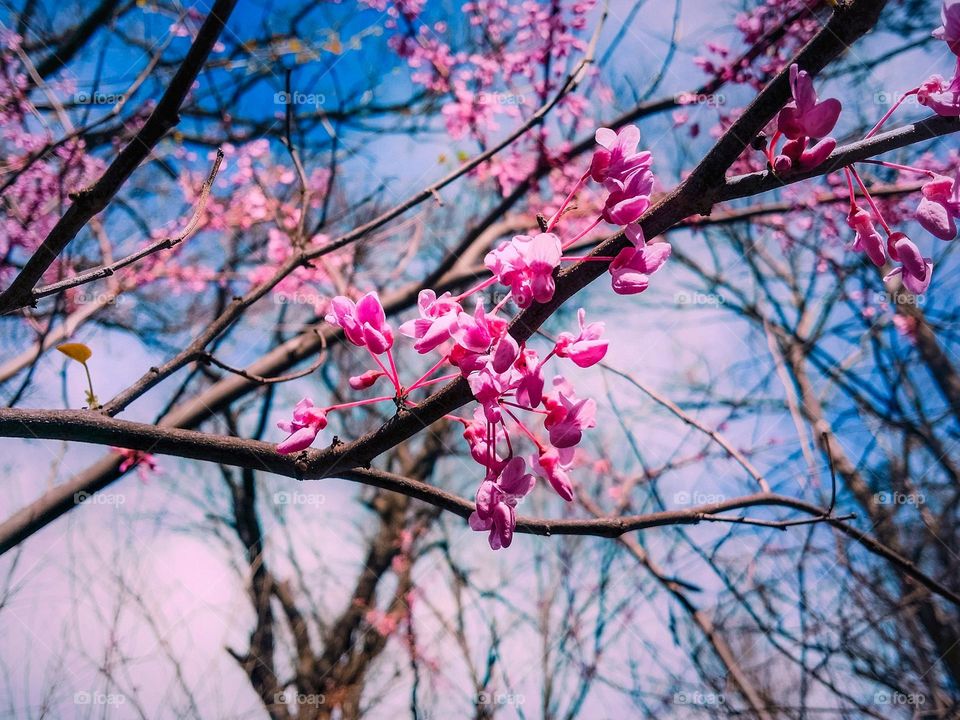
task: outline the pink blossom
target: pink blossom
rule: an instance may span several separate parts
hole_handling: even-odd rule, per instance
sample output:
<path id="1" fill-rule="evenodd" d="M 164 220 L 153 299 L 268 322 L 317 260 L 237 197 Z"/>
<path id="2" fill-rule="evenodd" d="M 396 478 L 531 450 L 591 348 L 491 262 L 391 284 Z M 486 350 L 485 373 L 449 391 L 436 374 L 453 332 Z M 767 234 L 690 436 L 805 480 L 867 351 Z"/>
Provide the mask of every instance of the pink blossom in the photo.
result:
<path id="1" fill-rule="evenodd" d="M 574 396 L 569 396 L 561 390 L 545 398 L 545 404 L 548 410 L 548 414 L 544 424 L 549 433 L 550 443 L 557 449 L 569 448 L 578 444 L 582 438 L 582 430 L 596 426 L 596 402 L 589 398 L 577 400 Z"/>
<path id="2" fill-rule="evenodd" d="M 534 236 L 519 235 L 488 253 L 485 259 L 486 266 L 502 284 L 510 287 L 512 296 L 517 305 L 522 308 L 528 307 L 535 300 L 540 303 L 548 302 L 553 296 L 555 288 L 553 272 L 560 263 L 562 252 L 561 240 L 553 233 L 541 233 Z"/>
<path id="3" fill-rule="evenodd" d="M 911 292 L 917 295 L 922 295 L 929 286 L 932 276 L 933 265 L 930 258 L 924 258 L 915 244 L 902 232 L 891 233 L 888 243 L 889 254 L 892 260 L 900 262 L 901 266 L 888 273 L 883 280 L 887 281 L 899 275 L 905 287 Z"/>
<path id="4" fill-rule="evenodd" d="M 774 158 L 773 169 L 779 175 L 784 175 L 792 171 L 800 171 L 812 169 L 823 163 L 830 155 L 836 147 L 836 139 L 828 137 L 821 140 L 811 147 L 807 147 L 808 142 L 807 138 L 803 137 L 785 143 L 779 154 Z"/>
<path id="5" fill-rule="evenodd" d="M 665 242 L 658 242 L 640 248 L 630 247 L 622 249 L 611 263 L 608 269 L 612 276 L 612 286 L 614 291 L 619 294 L 635 294 L 643 292 L 649 285 L 650 280 L 649 276 L 659 270 L 671 255 L 671 246 Z"/>
<path id="6" fill-rule="evenodd" d="M 915 218 L 921 226 L 936 237 L 945 240 L 952 240 L 957 234 L 956 218 L 960 217 L 960 198 L 956 181 L 942 175 L 938 175 L 923 185 L 921 192 L 922 198 L 915 213 Z"/>
<path id="7" fill-rule="evenodd" d="M 855 232 L 855 239 L 852 249 L 858 252 L 864 252 L 875 265 L 882 267 L 886 261 L 886 254 L 883 239 L 877 231 L 869 214 L 863 209 L 858 206 L 853 206 L 847 218 L 847 223 Z"/>
<path id="8" fill-rule="evenodd" d="M 933 75 L 921 84 L 917 92 L 917 99 L 920 104 L 926 106 L 941 116 L 950 117 L 960 116 L 960 74 L 956 74 L 948 85 L 940 75 Z"/>
<path id="9" fill-rule="evenodd" d="M 457 301 L 453 300 L 448 291 L 438 298 L 433 290 L 426 289 L 419 292 L 418 305 L 421 317 L 404 323 L 398 328 L 401 334 L 417 339 L 414 348 L 421 354 L 430 352 L 449 339 L 457 324 L 457 317 L 463 311 Z"/>
<path id="10" fill-rule="evenodd" d="M 467 378 L 472 394 L 476 400 L 483 408 L 487 421 L 495 423 L 501 421 L 501 411 L 499 403 L 500 396 L 506 391 L 508 385 L 504 376 L 494 371 L 491 365 L 487 364 L 476 371 L 470 373 Z"/>
<path id="11" fill-rule="evenodd" d="M 366 389 L 374 385 L 381 377 L 386 376 L 382 370 L 369 370 L 359 375 L 350 377 L 348 382 L 351 388 L 355 390 L 361 390 Z"/>
<path id="12" fill-rule="evenodd" d="M 132 468 L 136 467 L 141 481 L 148 481 L 150 473 L 159 471 L 159 466 L 154 455 L 141 451 L 117 447 L 110 448 L 116 453 L 120 455 L 123 459 L 119 467 L 119 472 L 126 472 Z"/>
<path id="13" fill-rule="evenodd" d="M 542 365 L 535 350 L 531 349 L 524 349 L 514 364 L 514 368 L 519 377 L 515 385 L 515 399 L 521 406 L 532 409 L 540 405 L 542 401 L 545 381 L 542 375 Z"/>
<path id="14" fill-rule="evenodd" d="M 640 152 L 636 151 L 640 138 L 640 131 L 635 125 L 627 125 L 616 132 L 608 128 L 598 128 L 595 137 L 599 147 L 594 153 L 590 168 L 590 175 L 596 182 L 604 184 L 608 190 L 614 190 L 619 182 L 621 188 L 634 173 L 648 169 L 652 158 L 651 153 L 646 151 Z"/>
<path id="15" fill-rule="evenodd" d="M 501 425 L 495 425 L 488 422 L 482 408 L 476 407 L 474 411 L 473 420 L 459 419 L 464 425 L 463 437 L 467 442 L 473 459 L 479 464 L 487 467 L 489 471 L 498 472 L 506 464 L 507 460 L 500 457 L 495 450 L 497 443 L 504 438 L 505 434 Z"/>
<path id="16" fill-rule="evenodd" d="M 608 350 L 608 342 L 600 339 L 604 329 L 604 323 L 600 322 L 585 324 L 585 310 L 581 307 L 578 311 L 578 318 L 580 329 L 579 335 L 575 336 L 571 333 L 565 332 L 560 333 L 556 342 L 555 351 L 558 356 L 571 359 L 575 364 L 582 368 L 587 368 L 602 360 Z"/>
<path id="17" fill-rule="evenodd" d="M 356 303 L 344 296 L 334 297 L 331 301 L 331 312 L 326 317 L 327 322 L 341 326 L 348 340 L 355 345 L 368 348 L 375 354 L 382 354 L 393 346 L 393 332 L 386 320 L 385 313 L 376 291 L 365 295 Z"/>
<path id="18" fill-rule="evenodd" d="M 569 462 L 565 462 L 558 451 L 554 448 L 540 448 L 538 454 L 531 456 L 531 463 L 538 475 L 546 479 L 560 497 L 569 502 L 573 500 L 574 495 L 573 486 L 568 474 Z"/>
<path id="19" fill-rule="evenodd" d="M 904 265 L 896 268 L 884 277 L 885 282 L 891 280 L 895 277 L 900 276 L 904 286 L 912 293 L 916 295 L 921 295 L 925 293 L 928 288 L 932 278 L 933 264 L 930 258 L 923 258 L 924 268 L 922 278 L 908 271 Z"/>
<path id="20" fill-rule="evenodd" d="M 494 550 L 511 546 L 516 523 L 515 508 L 518 502 L 531 491 L 535 483 L 535 476 L 526 472 L 526 463 L 522 457 L 513 457 L 505 466 L 496 481 L 489 478 L 484 480 L 477 492 L 476 501 L 476 510 L 469 516 L 469 526 L 476 531 L 489 531 L 489 545 Z"/>
<path id="21" fill-rule="evenodd" d="M 941 8 L 941 26 L 933 31 L 933 37 L 945 41 L 952 53 L 960 56 L 960 0 L 943 0 Z"/>
<path id="22" fill-rule="evenodd" d="M 647 171 L 640 171 L 630 176 L 623 185 L 615 185 L 606 199 L 602 213 L 604 220 L 614 225 L 625 225 L 636 222 L 650 206 L 650 200 L 649 196 L 653 187 L 653 174 Z"/>
<path id="23" fill-rule="evenodd" d="M 842 107 L 839 100 L 832 98 L 819 102 L 814 88 L 812 79 L 806 71 L 801 71 L 796 63 L 790 66 L 790 84 L 793 100 L 783 107 L 778 116 L 778 130 L 789 139 L 809 138 L 823 138 L 831 132 L 837 121 Z"/>
<path id="24" fill-rule="evenodd" d="M 315 407 L 310 398 L 303 398 L 294 408 L 292 421 L 281 421 L 277 423 L 278 428 L 290 434 L 286 439 L 277 445 L 277 452 L 287 454 L 300 451 L 310 446 L 316 439 L 318 432 L 327 426 L 326 410 Z"/>

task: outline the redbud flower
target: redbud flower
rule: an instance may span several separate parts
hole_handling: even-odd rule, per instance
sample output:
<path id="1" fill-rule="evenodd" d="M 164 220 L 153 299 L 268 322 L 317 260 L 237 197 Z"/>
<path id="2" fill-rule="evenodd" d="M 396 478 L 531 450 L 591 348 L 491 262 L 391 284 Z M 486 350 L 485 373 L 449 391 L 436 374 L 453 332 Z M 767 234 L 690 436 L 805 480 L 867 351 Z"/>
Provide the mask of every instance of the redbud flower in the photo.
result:
<path id="1" fill-rule="evenodd" d="M 309 447 L 315 440 L 319 431 L 326 427 L 327 421 L 325 410 L 315 407 L 312 401 L 308 398 L 303 398 L 294 408 L 292 421 L 278 421 L 277 426 L 282 430 L 289 433 L 288 437 L 277 445 L 277 452 L 284 454 L 293 453 Z"/>
<path id="2" fill-rule="evenodd" d="M 960 199 L 956 181 L 941 175 L 937 175 L 921 187 L 922 198 L 915 213 L 915 218 L 921 226 L 936 237 L 945 240 L 952 240 L 957 234 L 956 218 L 960 217 Z"/>
<path id="3" fill-rule="evenodd" d="M 653 187 L 653 174 L 644 170 L 631 175 L 627 181 L 621 186 L 617 183 L 607 197 L 602 213 L 603 219 L 611 224 L 622 225 L 633 223 L 640 218 L 650 205 L 650 200 L 649 196 Z"/>
<path id="4" fill-rule="evenodd" d="M 348 298 L 343 296 L 334 297 L 331 301 L 331 312 L 326 317 L 327 322 L 341 326 L 348 340 L 355 345 L 368 348 L 375 354 L 382 354 L 393 346 L 393 335 L 392 330 L 386 320 L 385 313 L 376 292 L 372 292 L 363 296 L 356 304 Z"/>
<path id="5" fill-rule="evenodd" d="M 520 376 L 515 385 L 515 399 L 521 406 L 532 409 L 540 405 L 542 401 L 545 382 L 541 370 L 541 364 L 535 350 L 529 349 L 524 349 L 513 367 Z"/>
<path id="6" fill-rule="evenodd" d="M 399 332 L 409 337 L 418 339 L 414 346 L 418 353 L 424 354 L 433 350 L 450 338 L 451 334 L 457 325 L 457 316 L 463 311 L 458 302 L 453 299 L 448 291 L 438 298 L 433 290 L 426 289 L 419 292 L 418 305 L 421 317 L 404 323 L 399 328 Z"/>
<path id="7" fill-rule="evenodd" d="M 900 276 L 905 287 L 913 294 L 920 295 L 924 293 L 929 286 L 932 276 L 933 265 L 930 258 L 924 258 L 915 244 L 902 232 L 891 233 L 888 243 L 890 256 L 892 260 L 900 262 L 901 266 L 886 275 L 884 281 L 889 280 L 896 276 Z"/>
<path id="8" fill-rule="evenodd" d="M 545 478 L 557 493 L 566 501 L 572 501 L 574 496 L 573 485 L 567 473 L 568 463 L 564 463 L 558 451 L 554 448 L 540 448 L 539 453 L 531 457 L 531 463 L 538 475 Z"/>
<path id="9" fill-rule="evenodd" d="M 544 424 L 549 433 L 550 443 L 556 448 L 560 449 L 573 447 L 579 443 L 582 438 L 582 430 L 596 426 L 596 402 L 590 398 L 579 400 L 560 391 L 555 396 L 547 399 L 548 414 Z"/>
<path id="10" fill-rule="evenodd" d="M 369 370 L 357 376 L 350 377 L 348 382 L 352 389 L 357 390 L 367 389 L 375 384 L 379 378 L 386 374 L 381 370 Z"/>
<path id="11" fill-rule="evenodd" d="M 866 253 L 870 260 L 879 267 L 884 266 L 886 259 L 886 254 L 883 239 L 877 231 L 869 214 L 863 209 L 858 206 L 853 206 L 847 218 L 847 223 L 855 232 L 855 241 L 852 247 L 854 251 Z"/>
<path id="12" fill-rule="evenodd" d="M 635 294 L 643 292 L 649 285 L 650 275 L 658 271 L 670 256 L 672 249 L 668 242 L 658 242 L 640 248 L 630 247 L 622 249 L 608 267 L 612 277 L 612 286 L 614 291 L 619 294 Z"/>
<path id="13" fill-rule="evenodd" d="M 819 102 L 812 79 L 806 71 L 800 71 L 798 65 L 794 63 L 790 68 L 790 84 L 793 100 L 783 107 L 778 116 L 778 130 L 789 139 L 796 139 L 805 137 L 822 138 L 829 134 L 835 126 L 842 107 L 839 100 L 832 98 Z"/>
<path id="14" fill-rule="evenodd" d="M 934 30 L 932 34 L 935 38 L 945 41 L 952 52 L 957 55 L 960 55 L 960 0 L 943 0 L 941 8 L 941 26 Z"/>
<path id="15" fill-rule="evenodd" d="M 652 158 L 651 153 L 645 151 L 637 153 L 636 149 L 640 139 L 640 131 L 635 125 L 629 125 L 616 132 L 608 128 L 600 128 L 596 131 L 595 138 L 600 147 L 594 152 L 589 173 L 596 182 L 603 183 L 609 191 L 616 188 L 608 185 L 608 181 L 619 182 L 621 188 L 631 175 L 649 168 Z"/>
<path id="16" fill-rule="evenodd" d="M 926 106 L 941 116 L 950 117 L 960 116 L 960 75 L 955 75 L 948 85 L 940 75 L 933 75 L 921 84 L 917 92 L 917 99 L 920 104 Z"/>
<path id="17" fill-rule="evenodd" d="M 516 523 L 515 507 L 520 500 L 531 491 L 535 483 L 535 476 L 525 472 L 526 466 L 523 457 L 514 457 L 504 467 L 497 481 L 485 479 L 478 490 L 476 500 L 476 509 L 469 518 L 469 526 L 476 531 L 489 531 L 489 545 L 494 550 L 511 546 Z"/>
<path id="18" fill-rule="evenodd" d="M 488 253 L 485 259 L 485 265 L 502 284 L 510 287 L 513 298 L 519 307 L 526 308 L 535 300 L 540 303 L 548 302 L 553 297 L 555 286 L 553 271 L 560 264 L 562 249 L 560 238 L 551 233 L 541 233 L 533 237 L 522 235 L 515 236 L 511 241 L 502 243 L 494 250 Z"/>
<path id="19" fill-rule="evenodd" d="M 585 324 L 585 309 L 579 308 L 578 313 L 580 333 L 576 336 L 568 332 L 563 332 L 558 335 L 555 351 L 558 356 L 571 359 L 578 367 L 587 368 L 602 360 L 608 350 L 608 342 L 600 339 L 604 329 L 604 323 L 600 322 Z"/>

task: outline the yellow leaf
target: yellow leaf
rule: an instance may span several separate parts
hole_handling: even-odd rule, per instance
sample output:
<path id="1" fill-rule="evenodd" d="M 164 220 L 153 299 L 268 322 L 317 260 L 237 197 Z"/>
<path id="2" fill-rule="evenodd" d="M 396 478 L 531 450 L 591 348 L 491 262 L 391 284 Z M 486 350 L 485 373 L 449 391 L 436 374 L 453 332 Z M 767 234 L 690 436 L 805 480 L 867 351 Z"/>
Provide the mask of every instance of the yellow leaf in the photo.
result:
<path id="1" fill-rule="evenodd" d="M 74 360 L 81 363 L 85 363 L 92 356 L 92 352 L 90 348 L 84 344 L 80 343 L 64 343 L 55 348 L 65 355 Z"/>

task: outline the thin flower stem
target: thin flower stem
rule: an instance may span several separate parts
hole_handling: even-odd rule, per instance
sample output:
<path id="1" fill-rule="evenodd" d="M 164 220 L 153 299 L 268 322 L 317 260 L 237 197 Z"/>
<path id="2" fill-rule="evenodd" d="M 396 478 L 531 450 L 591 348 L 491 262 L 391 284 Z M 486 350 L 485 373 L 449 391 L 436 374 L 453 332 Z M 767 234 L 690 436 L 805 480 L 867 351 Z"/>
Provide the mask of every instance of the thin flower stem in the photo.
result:
<path id="1" fill-rule="evenodd" d="M 429 380 L 421 381 L 407 389 L 408 393 L 414 390 L 429 386 L 441 382 L 454 379 L 461 374 L 458 372 L 437 377 Z"/>
<path id="2" fill-rule="evenodd" d="M 602 216 L 600 216 L 589 226 L 575 237 L 563 244 L 562 249 L 565 250 L 574 245 L 599 225 L 602 220 Z"/>
<path id="3" fill-rule="evenodd" d="M 878 220 L 885 231 L 889 236 L 891 233 L 891 229 L 883 218 L 878 206 L 870 194 L 867 188 L 855 168 L 851 166 L 850 171 L 874 212 Z"/>
<path id="4" fill-rule="evenodd" d="M 574 197 L 578 193 L 585 183 L 591 172 L 588 169 L 581 177 L 555 213 L 551 218 L 547 224 L 545 232 L 550 232 L 556 225 L 559 221 L 560 217 Z"/>
<path id="5" fill-rule="evenodd" d="M 397 393 L 401 395 L 401 389 L 399 386 L 395 375 L 391 375 L 391 371 L 383 363 L 373 351 L 367 348 L 368 352 L 380 368 L 385 376 L 392 382 Z"/>
<path id="6" fill-rule="evenodd" d="M 501 402 L 501 406 L 504 412 L 512 418 L 517 425 L 538 448 L 542 447 L 541 443 L 536 437 L 515 414 L 505 407 L 503 407 Z"/>
<path id="7" fill-rule="evenodd" d="M 331 411 L 347 409 L 360 406 L 377 403 L 389 400 L 393 400 L 395 396 L 381 396 L 339 404 L 327 407 L 326 411 L 330 412 Z"/>
<path id="8" fill-rule="evenodd" d="M 497 279 L 496 277 L 490 277 L 472 288 L 471 288 L 454 298 L 456 302 L 460 302 L 471 295 L 483 290 L 495 283 Z"/>
<path id="9" fill-rule="evenodd" d="M 879 165 L 890 168 L 903 171 L 926 175 L 930 177 L 936 177 L 936 173 L 930 170 L 886 161 L 871 159 L 861 161 L 864 163 Z"/>
<path id="10" fill-rule="evenodd" d="M 864 139 L 867 139 L 876 134 L 893 113 L 906 99 L 908 97 L 915 94 L 919 91 L 919 87 L 906 92 L 884 115 L 871 131 L 867 133 Z"/>
<path id="11" fill-rule="evenodd" d="M 414 390 L 422 386 L 425 380 L 447 362 L 448 359 L 446 355 L 445 355 L 425 373 L 411 385 L 408 391 Z"/>
<path id="12" fill-rule="evenodd" d="M 403 388 L 399 380 L 399 376 L 391 349 L 388 348 L 386 353 L 388 358 L 393 377 L 395 387 L 399 396 L 403 394 Z"/>

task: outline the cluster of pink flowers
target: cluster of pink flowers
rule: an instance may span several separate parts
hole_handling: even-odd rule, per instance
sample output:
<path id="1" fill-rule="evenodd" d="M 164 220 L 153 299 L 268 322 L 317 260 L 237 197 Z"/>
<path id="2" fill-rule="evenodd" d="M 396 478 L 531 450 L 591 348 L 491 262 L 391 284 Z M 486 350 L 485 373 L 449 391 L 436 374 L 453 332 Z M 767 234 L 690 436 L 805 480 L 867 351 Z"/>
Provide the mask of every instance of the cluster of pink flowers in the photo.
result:
<path id="1" fill-rule="evenodd" d="M 5 209 L 0 221 L 0 281 L 23 261 L 23 256 L 32 253 L 46 237 L 69 202 L 69 194 L 89 184 L 103 171 L 104 163 L 88 153 L 83 139 L 72 138 L 54 146 L 55 135 L 52 130 L 36 123 L 32 106 L 26 96 L 28 85 L 27 75 L 17 55 L 22 40 L 18 34 L 0 28 L 0 145 L 4 158 L 0 183 L 8 185 L 3 191 Z M 59 258 L 46 274 L 51 278 L 72 274 L 72 268 L 68 261 Z M 69 82 L 53 81 L 48 86 L 49 92 L 72 93 L 76 90 Z"/>
<path id="2" fill-rule="evenodd" d="M 779 174 L 785 174 L 793 170 L 807 170 L 822 164 L 836 146 L 836 140 L 828 136 L 836 124 L 842 108 L 840 101 L 834 98 L 819 101 L 810 75 L 794 64 L 790 66 L 790 85 L 793 99 L 784 106 L 777 118 L 777 131 L 770 142 L 768 153 L 773 156 L 777 139 L 781 135 L 788 138 L 780 152 L 771 161 L 772 168 Z"/>
<path id="3" fill-rule="evenodd" d="M 484 262 L 492 275 L 458 296 L 422 289 L 418 299 L 418 316 L 400 325 L 397 333 L 410 339 L 418 354 L 438 353 L 440 357 L 426 373 L 409 385 L 402 384 L 393 354 L 395 335 L 377 294 L 370 292 L 356 300 L 341 296 L 331 298 L 326 319 L 342 329 L 347 342 L 366 350 L 376 367 L 348 379 L 354 390 L 368 389 L 385 377 L 392 385 L 392 394 L 319 409 L 306 397 L 294 408 L 292 420 L 278 423 L 289 436 L 276 448 L 285 454 L 309 448 L 326 424 L 329 412 L 387 400 L 414 406 L 409 397 L 416 390 L 460 376 L 465 378 L 477 404 L 469 417 L 451 417 L 462 425 L 471 457 L 485 469 L 469 526 L 488 533 L 492 549 L 510 546 L 516 523 L 515 505 L 532 490 L 538 477 L 546 481 L 563 500 L 572 501 L 575 489 L 569 474 L 584 432 L 596 424 L 596 401 L 578 396 L 571 382 L 559 373 L 548 380 L 546 365 L 554 357 L 585 369 L 601 361 L 608 350 L 602 322 L 588 322 L 583 308 L 578 311 L 578 328 L 560 333 L 546 355 L 514 338 L 502 310 L 511 299 L 518 308 L 552 301 L 556 290 L 556 273 L 562 262 L 592 261 L 608 263 L 614 291 L 621 294 L 641 293 L 671 253 L 667 242 L 647 243 L 636 220 L 648 209 L 653 185 L 650 153 L 636 150 L 641 136 L 634 126 L 616 132 L 602 127 L 597 133 L 598 146 L 589 167 L 540 233 L 513 237 L 489 252 Z M 566 208 L 590 179 L 600 184 L 607 196 L 592 225 L 564 241 L 557 232 Z M 630 244 L 615 257 L 565 255 L 565 251 L 603 221 L 624 226 Z M 490 310 L 479 293 L 497 283 L 509 290 Z M 528 444 L 533 452 L 523 455 L 519 444 Z M 465 309 L 465 301 L 472 296 L 472 310 Z M 542 421 L 542 425 L 529 423 L 531 416 Z M 442 374 L 444 366 L 456 371 Z"/>

